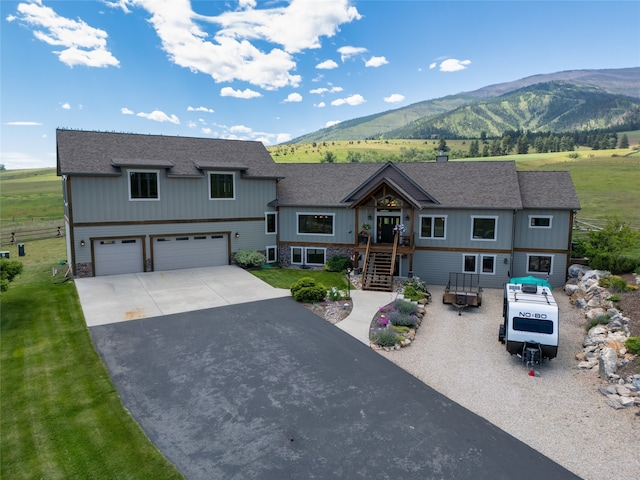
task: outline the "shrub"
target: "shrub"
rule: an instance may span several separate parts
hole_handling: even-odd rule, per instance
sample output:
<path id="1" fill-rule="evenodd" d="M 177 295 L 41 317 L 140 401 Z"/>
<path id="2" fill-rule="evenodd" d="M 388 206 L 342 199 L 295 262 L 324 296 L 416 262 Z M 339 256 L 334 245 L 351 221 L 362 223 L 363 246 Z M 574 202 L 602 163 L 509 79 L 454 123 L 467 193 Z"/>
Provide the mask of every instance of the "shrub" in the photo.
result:
<path id="1" fill-rule="evenodd" d="M 410 328 L 406 326 L 402 326 L 392 325 L 391 327 L 396 333 L 401 334 L 405 333 L 409 333 L 410 329 Z"/>
<path id="2" fill-rule="evenodd" d="M 405 288 L 410 287 L 414 288 L 416 292 L 423 293 L 428 293 L 427 284 L 418 277 L 413 277 L 405 282 Z"/>
<path id="3" fill-rule="evenodd" d="M 266 257 L 261 253 L 256 251 L 250 250 L 241 250 L 236 253 L 235 258 L 235 263 L 244 268 L 254 268 L 259 267 L 265 263 L 266 263 Z"/>
<path id="4" fill-rule="evenodd" d="M 337 301 L 345 297 L 344 292 L 338 290 L 335 286 L 330 289 L 328 293 L 330 301 Z"/>
<path id="5" fill-rule="evenodd" d="M 586 241 L 582 242 L 580 246 L 584 253 L 589 259 L 589 264 L 592 268 L 602 270 L 608 270 L 614 273 L 624 273 L 632 271 L 640 266 L 640 258 L 636 255 L 632 255 L 626 254 L 638 244 L 640 232 L 633 231 L 629 225 L 616 219 L 612 219 L 600 230 L 594 230 L 590 231 Z"/>
<path id="6" fill-rule="evenodd" d="M 640 355 L 640 337 L 630 337 L 626 340 L 625 345 L 629 351 L 635 354 Z"/>
<path id="7" fill-rule="evenodd" d="M 311 277 L 303 277 L 294 283 L 290 288 L 294 300 L 304 303 L 315 303 L 323 301 L 326 297 L 327 293 L 326 287 L 322 284 L 316 282 L 316 280 Z"/>
<path id="8" fill-rule="evenodd" d="M 610 290 L 616 292 L 623 292 L 628 289 L 628 285 L 626 281 L 620 277 L 616 275 L 610 275 L 601 278 L 598 283 L 599 286 Z"/>
<path id="9" fill-rule="evenodd" d="M 399 312 L 395 312 L 390 314 L 389 315 L 389 320 L 391 324 L 396 326 L 413 327 L 416 325 L 416 317 L 412 315 L 406 314 Z"/>
<path id="10" fill-rule="evenodd" d="M 415 315 L 418 311 L 418 307 L 414 304 L 410 302 L 404 300 L 398 299 L 393 302 L 392 305 L 396 311 L 402 314 L 409 315 Z"/>
<path id="11" fill-rule="evenodd" d="M 352 267 L 352 263 L 349 257 L 344 256 L 340 255 L 336 255 L 331 257 L 330 257 L 325 265 L 325 270 L 332 272 L 342 272 L 347 270 L 347 269 Z"/>
<path id="12" fill-rule="evenodd" d="M 610 314 L 604 314 L 593 318 L 587 323 L 586 330 L 588 331 L 593 327 L 599 324 L 605 325 L 609 323 L 611 316 Z"/>
<path id="13" fill-rule="evenodd" d="M 414 287 L 410 285 L 405 285 L 404 290 L 404 298 L 407 299 L 414 301 L 417 301 L 423 298 L 424 298 L 424 294 L 416 291 Z"/>
<path id="14" fill-rule="evenodd" d="M 311 287 L 304 287 L 296 291 L 296 292 L 293 296 L 294 300 L 303 303 L 317 303 L 325 300 L 327 293 L 326 289 L 323 285 L 319 284 Z"/>
<path id="15" fill-rule="evenodd" d="M 18 275 L 22 273 L 23 269 L 23 264 L 20 262 L 14 260 L 10 260 L 3 257 L 0 260 L 0 291 L 4 292 L 8 290 L 9 285 L 14 279 Z"/>
<path id="16" fill-rule="evenodd" d="M 394 331 L 390 330 L 380 330 L 371 335 L 370 340 L 374 343 L 381 346 L 386 347 L 393 346 L 401 340 L 401 339 Z"/>
<path id="17" fill-rule="evenodd" d="M 612 302 L 619 302 L 621 300 L 621 296 L 617 294 L 613 295 L 611 295 L 608 300 Z"/>

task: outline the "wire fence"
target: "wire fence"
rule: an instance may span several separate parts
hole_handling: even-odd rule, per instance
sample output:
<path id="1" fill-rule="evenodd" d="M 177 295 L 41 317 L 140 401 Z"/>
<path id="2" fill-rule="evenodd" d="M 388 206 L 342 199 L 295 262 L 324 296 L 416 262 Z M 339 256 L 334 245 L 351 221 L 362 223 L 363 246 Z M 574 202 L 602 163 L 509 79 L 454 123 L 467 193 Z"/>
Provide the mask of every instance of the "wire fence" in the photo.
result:
<path id="1" fill-rule="evenodd" d="M 26 219 L 12 219 L 9 221 L 2 220 L 0 231 L 0 245 L 13 245 L 23 243 L 29 241 L 40 240 L 65 236 L 64 219 L 56 217 L 54 218 Z"/>

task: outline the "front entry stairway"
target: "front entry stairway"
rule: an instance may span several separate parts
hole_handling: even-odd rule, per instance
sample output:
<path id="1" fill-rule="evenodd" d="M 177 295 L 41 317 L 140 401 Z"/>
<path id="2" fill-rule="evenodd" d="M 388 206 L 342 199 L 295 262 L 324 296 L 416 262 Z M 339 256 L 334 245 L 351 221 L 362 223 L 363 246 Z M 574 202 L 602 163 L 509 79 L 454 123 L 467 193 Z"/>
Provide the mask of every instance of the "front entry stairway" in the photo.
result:
<path id="1" fill-rule="evenodd" d="M 384 291 L 393 291 L 393 276 L 398 243 L 398 235 L 396 235 L 393 244 L 381 244 L 371 245 L 370 238 L 367 246 L 362 274 L 363 290 Z"/>

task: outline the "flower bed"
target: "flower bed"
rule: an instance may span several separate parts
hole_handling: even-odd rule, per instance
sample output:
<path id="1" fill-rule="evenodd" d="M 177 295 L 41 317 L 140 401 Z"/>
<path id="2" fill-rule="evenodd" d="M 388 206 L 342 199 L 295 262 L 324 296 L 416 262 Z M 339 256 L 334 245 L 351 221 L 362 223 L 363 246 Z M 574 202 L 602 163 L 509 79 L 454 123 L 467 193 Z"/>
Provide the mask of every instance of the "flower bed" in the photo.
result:
<path id="1" fill-rule="evenodd" d="M 409 346 L 415 338 L 416 332 L 420 325 L 425 313 L 424 306 L 408 301 L 399 299 L 391 303 L 380 308 L 371 323 L 369 332 L 370 344 L 372 348 L 388 350 L 398 350 L 403 347 Z"/>

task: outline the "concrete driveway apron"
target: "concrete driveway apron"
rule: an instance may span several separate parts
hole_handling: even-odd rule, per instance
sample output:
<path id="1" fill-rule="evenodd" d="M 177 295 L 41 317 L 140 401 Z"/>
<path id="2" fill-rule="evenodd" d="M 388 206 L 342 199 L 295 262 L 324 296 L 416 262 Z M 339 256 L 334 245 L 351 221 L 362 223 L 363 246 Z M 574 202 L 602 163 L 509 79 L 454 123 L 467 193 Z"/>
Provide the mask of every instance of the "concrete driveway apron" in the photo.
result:
<path id="1" fill-rule="evenodd" d="M 244 270 L 236 266 L 219 266 L 190 269 L 81 278 L 75 280 L 86 322 L 89 327 L 111 323 L 205 309 L 209 308 L 289 296 L 289 289 L 275 289 Z"/>

